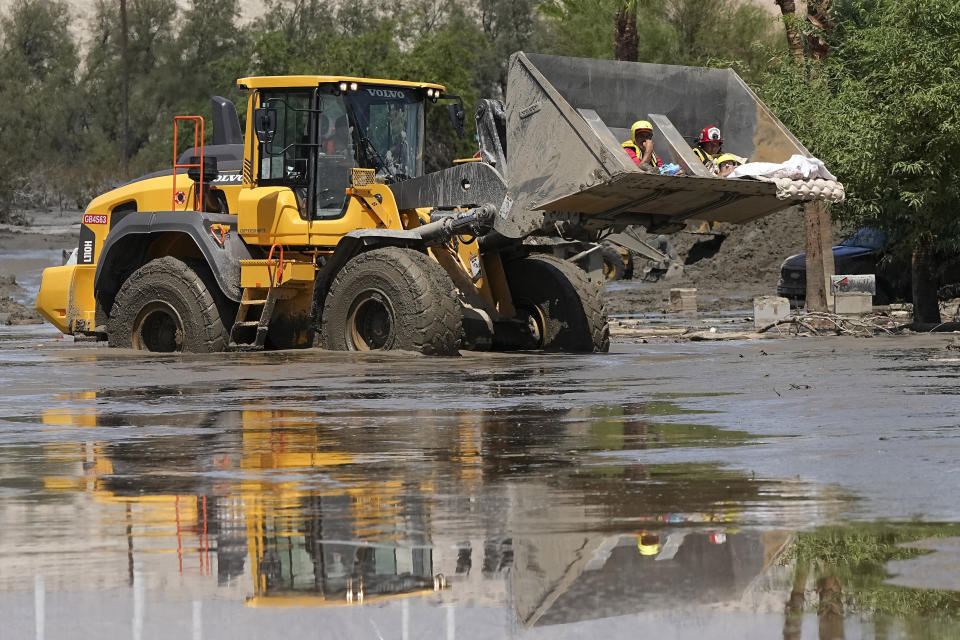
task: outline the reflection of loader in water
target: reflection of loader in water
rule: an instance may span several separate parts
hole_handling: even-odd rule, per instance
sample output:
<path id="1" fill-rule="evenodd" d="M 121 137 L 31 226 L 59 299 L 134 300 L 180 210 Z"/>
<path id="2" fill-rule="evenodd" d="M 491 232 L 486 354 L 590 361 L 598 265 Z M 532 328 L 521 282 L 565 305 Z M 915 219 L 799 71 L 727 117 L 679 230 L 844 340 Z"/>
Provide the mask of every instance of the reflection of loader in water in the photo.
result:
<path id="1" fill-rule="evenodd" d="M 640 449 L 681 446 L 690 440 L 738 442 L 747 435 L 702 425 L 656 422 L 656 417 L 681 411 L 667 401 L 621 406 L 546 409 L 533 403 L 520 409 L 454 414 L 424 414 L 414 429 L 376 422 L 376 429 L 349 429 L 341 413 L 256 409 L 210 413 L 166 414 L 150 418 L 83 415 L 90 439 L 80 449 L 89 475 L 80 482 L 95 501 L 127 507 L 126 535 L 131 565 L 145 563 L 143 547 L 151 545 L 152 561 L 165 563 L 159 574 L 196 575 L 198 553 L 203 577 L 216 573 L 218 585 L 233 586 L 250 606 L 321 606 L 432 592 L 446 584 L 438 568 L 455 540 L 442 541 L 444 525 L 466 517 L 479 537 L 463 542 L 442 566 L 452 585 L 438 599 L 454 602 L 480 594 L 507 593 L 498 605 L 510 607 L 525 624 L 548 624 L 558 614 L 555 601 L 575 592 L 581 578 L 604 594 L 623 587 L 611 581 L 626 577 L 605 561 L 592 570 L 606 548 L 617 562 L 621 538 L 630 537 L 633 554 L 639 554 L 633 532 L 655 529 L 669 541 L 671 532 L 692 529 L 674 553 L 665 572 L 689 581 L 704 554 L 731 564 L 737 580 L 757 566 L 755 543 L 739 546 L 735 524 L 752 502 L 765 509 L 772 495 L 766 482 L 708 465 L 637 465 Z M 435 460 L 413 465 L 405 458 L 372 460 L 370 456 L 393 450 L 370 448 L 371 437 L 384 437 L 383 443 L 430 441 Z M 130 420 L 147 431 L 145 436 L 96 442 L 105 424 L 130 424 Z M 599 609 L 570 606 L 567 617 L 592 618 L 639 601 L 618 595 Z M 608 464 L 583 466 L 568 452 L 583 448 L 624 455 Z M 699 544 L 697 538 L 721 529 L 738 555 Z M 528 395 L 520 380 L 530 380 L 536 364 L 502 392 Z M 49 412 L 49 424 L 68 424 L 74 412 Z M 669 598 L 671 585 L 665 581 L 662 594 L 642 585 L 651 599 Z M 444 499 L 451 495 L 471 496 L 469 501 Z M 490 380 L 505 381 L 491 366 Z M 530 393 L 544 392 L 531 381 Z"/>
<path id="2" fill-rule="evenodd" d="M 147 448 L 123 441 L 88 446 L 85 487 L 100 503 L 125 505 L 130 563 L 141 546 L 148 552 L 175 551 L 180 575 L 199 558 L 200 575 L 209 575 L 215 565 L 220 585 L 248 576 L 254 589 L 246 601 L 249 606 L 313 606 L 368 602 L 394 596 L 430 593 L 447 587 L 445 576 L 434 571 L 431 547 L 426 539 L 398 545 L 363 542 L 376 533 L 377 522 L 416 515 L 400 501 L 402 478 L 365 479 L 349 472 L 355 456 L 319 439 L 314 414 L 287 411 L 241 411 L 190 417 L 191 426 L 203 429 L 196 436 L 152 437 Z M 45 411 L 43 420 L 50 425 L 72 425 L 95 428 L 109 422 L 94 411 Z M 329 477 L 328 487 L 303 487 L 301 482 L 275 478 L 286 469 L 299 470 L 312 468 Z M 242 471 L 242 481 L 225 483 L 196 479 L 197 469 L 214 469 L 219 473 Z M 236 434 L 242 439 L 239 458 L 216 454 L 217 448 L 233 449 Z M 153 419 L 163 425 L 170 424 L 170 415 Z M 58 480 L 49 478 L 48 489 L 56 490 Z"/>
<path id="3" fill-rule="evenodd" d="M 275 482 L 268 476 L 242 482 L 246 515 L 248 544 L 255 589 L 250 606 L 312 606 L 325 603 L 366 602 L 387 597 L 436 591 L 446 587 L 446 578 L 433 570 L 432 548 L 427 539 L 406 542 L 401 546 L 361 541 L 377 533 L 377 522 L 411 515 L 401 502 L 402 479 L 364 479 L 351 474 L 348 467 L 356 460 L 351 453 L 336 451 L 336 444 L 319 440 L 314 414 L 291 411 L 242 411 L 244 470 L 253 473 L 265 469 L 273 474 L 286 469 L 315 468 L 318 472 L 334 475 L 336 484 L 347 483 L 345 487 L 316 490 L 302 487 L 300 482 Z M 352 514 L 348 520 L 341 517 L 344 512 Z"/>

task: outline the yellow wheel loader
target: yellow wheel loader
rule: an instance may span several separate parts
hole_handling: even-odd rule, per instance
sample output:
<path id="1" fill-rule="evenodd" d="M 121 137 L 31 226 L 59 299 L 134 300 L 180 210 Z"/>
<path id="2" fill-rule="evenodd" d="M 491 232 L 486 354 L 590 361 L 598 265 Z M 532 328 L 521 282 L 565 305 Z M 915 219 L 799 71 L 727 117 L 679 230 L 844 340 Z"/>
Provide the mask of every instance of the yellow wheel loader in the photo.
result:
<path id="1" fill-rule="evenodd" d="M 485 99 L 476 106 L 481 157 L 434 173 L 423 173 L 425 110 L 447 100 L 453 125 L 463 132 L 463 104 L 438 84 L 329 76 L 249 77 L 237 81 L 247 92 L 246 123 L 242 132 L 232 102 L 214 97 L 212 141 L 207 145 L 203 120 L 195 116 L 176 118 L 173 170 L 144 176 L 93 199 L 83 215 L 75 261 L 45 270 L 36 308 L 63 333 L 139 350 L 204 352 L 317 346 L 338 350 L 402 349 L 437 355 L 456 355 L 459 349 L 536 349 L 571 352 L 607 351 L 610 339 L 600 291 L 573 262 L 536 252 L 536 237 L 556 236 L 573 241 L 598 242 L 634 224 L 655 232 L 680 228 L 688 219 L 745 222 L 806 199 L 843 197 L 841 185 L 795 185 L 749 180 L 721 180 L 702 173 L 682 134 L 706 121 L 723 123 L 728 147 L 755 160 L 782 161 L 794 153 L 809 154 L 732 71 L 578 59 L 518 53 L 510 59 L 506 104 Z M 630 123 L 642 116 L 657 126 L 657 149 L 688 169 L 686 177 L 642 173 L 620 147 Z M 176 138 L 193 125 L 193 145 L 180 155 Z"/>

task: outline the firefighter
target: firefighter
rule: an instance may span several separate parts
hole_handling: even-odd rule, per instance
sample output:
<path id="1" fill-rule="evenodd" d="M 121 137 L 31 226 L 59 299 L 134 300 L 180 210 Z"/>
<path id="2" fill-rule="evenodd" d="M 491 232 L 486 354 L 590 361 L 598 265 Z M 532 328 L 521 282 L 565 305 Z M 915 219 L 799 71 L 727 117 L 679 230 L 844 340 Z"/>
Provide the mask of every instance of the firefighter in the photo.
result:
<path id="1" fill-rule="evenodd" d="M 721 152 L 722 146 L 722 136 L 719 128 L 715 126 L 711 125 L 706 127 L 702 130 L 696 146 L 693 150 L 695 154 L 701 161 L 714 175 L 718 175 L 718 168 L 714 158 Z"/>
<path id="2" fill-rule="evenodd" d="M 659 174 L 664 164 L 654 151 L 653 134 L 653 128 L 651 123 L 645 120 L 640 120 L 633 123 L 631 127 L 632 139 L 622 143 L 622 147 L 643 172 Z"/>

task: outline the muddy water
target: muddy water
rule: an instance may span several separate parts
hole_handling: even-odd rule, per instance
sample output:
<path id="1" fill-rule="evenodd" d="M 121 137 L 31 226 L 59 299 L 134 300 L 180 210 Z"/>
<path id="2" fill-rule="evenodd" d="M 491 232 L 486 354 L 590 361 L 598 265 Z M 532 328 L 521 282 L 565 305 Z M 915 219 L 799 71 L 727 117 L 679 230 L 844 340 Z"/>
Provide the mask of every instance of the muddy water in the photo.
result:
<path id="1" fill-rule="evenodd" d="M 578 638 L 600 633 L 611 637 L 722 638 L 935 638 L 960 636 L 960 604 L 949 571 L 932 571 L 925 549 L 955 563 L 960 518 L 956 379 L 960 365 L 943 336 L 869 340 L 765 341 L 761 343 L 616 345 L 610 355 L 472 354 L 456 359 L 298 352 L 204 356 L 148 356 L 59 340 L 50 328 L 0 328 L 0 638 L 426 638 Z"/>

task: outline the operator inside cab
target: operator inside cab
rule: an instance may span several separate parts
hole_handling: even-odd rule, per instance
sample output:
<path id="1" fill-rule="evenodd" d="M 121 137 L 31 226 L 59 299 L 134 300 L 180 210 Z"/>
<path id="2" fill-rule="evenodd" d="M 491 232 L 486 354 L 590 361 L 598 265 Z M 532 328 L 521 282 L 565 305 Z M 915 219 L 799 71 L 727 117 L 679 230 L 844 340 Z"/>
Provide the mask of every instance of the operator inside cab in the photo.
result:
<path id="1" fill-rule="evenodd" d="M 259 91 L 259 105 L 274 112 L 275 128 L 270 141 L 261 145 L 261 158 L 257 180 L 259 184 L 289 186 L 297 196 L 302 215 L 309 219 L 341 217 L 350 203 L 345 191 L 351 184 L 351 172 L 355 167 L 373 169 L 377 178 L 389 183 L 420 176 L 423 170 L 424 91 L 417 87 L 336 82 L 320 84 L 317 88 L 265 88 Z M 313 211 L 307 211 L 310 200 Z M 311 162 L 315 168 L 311 177 Z"/>

